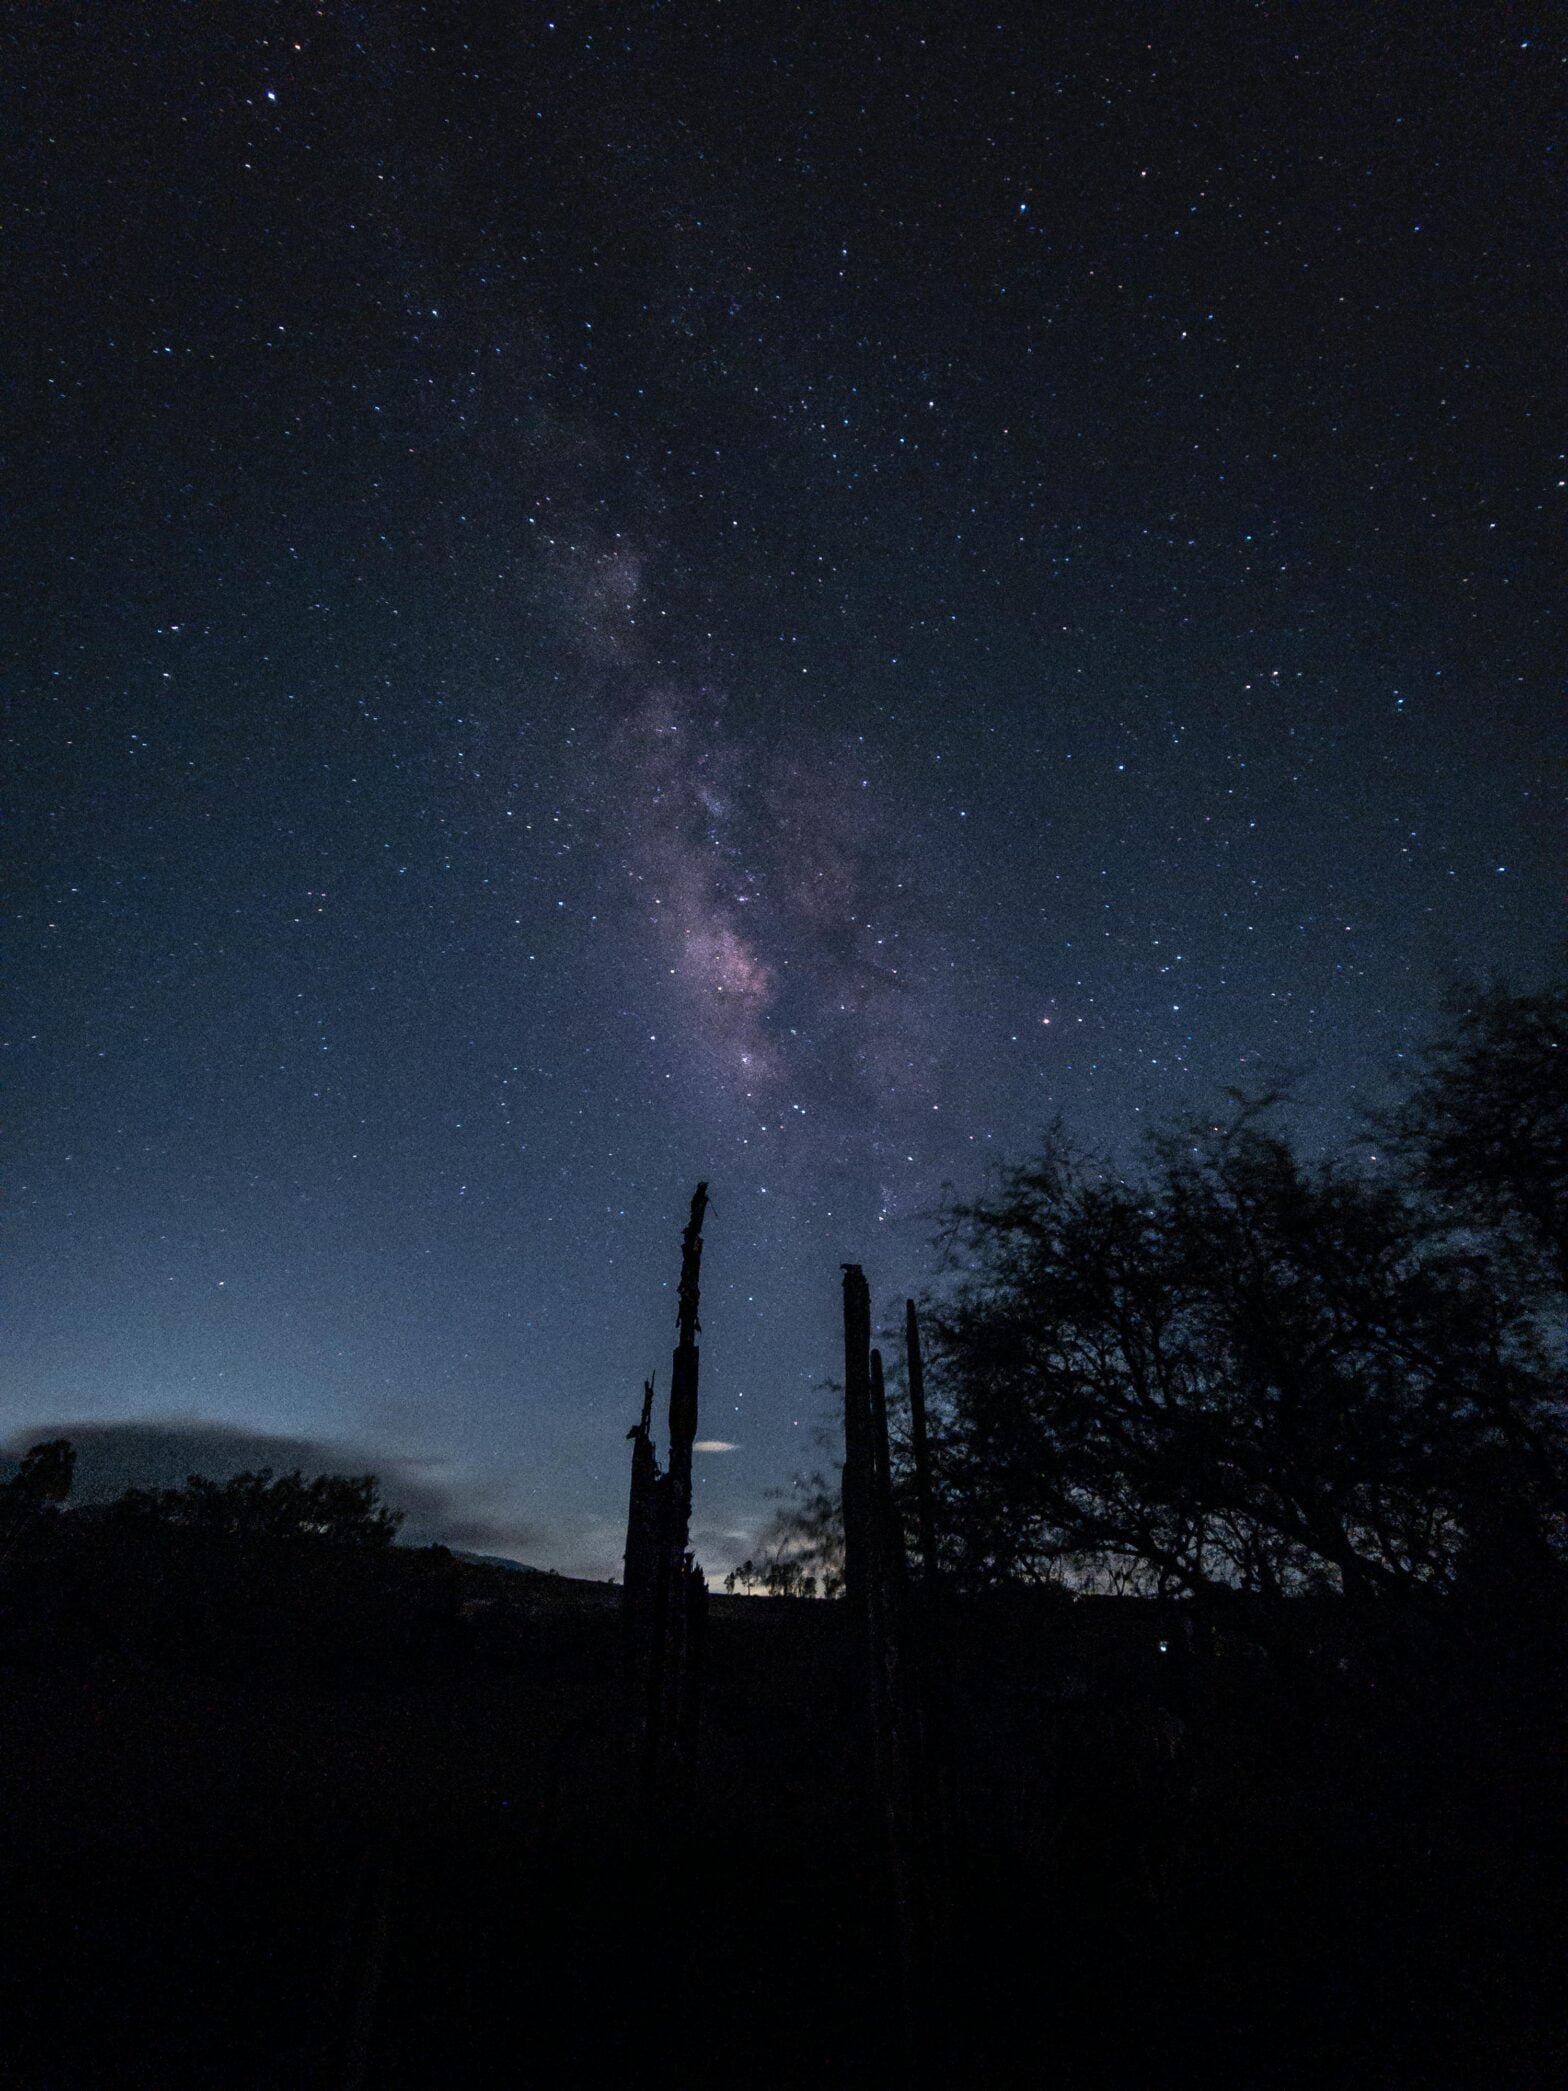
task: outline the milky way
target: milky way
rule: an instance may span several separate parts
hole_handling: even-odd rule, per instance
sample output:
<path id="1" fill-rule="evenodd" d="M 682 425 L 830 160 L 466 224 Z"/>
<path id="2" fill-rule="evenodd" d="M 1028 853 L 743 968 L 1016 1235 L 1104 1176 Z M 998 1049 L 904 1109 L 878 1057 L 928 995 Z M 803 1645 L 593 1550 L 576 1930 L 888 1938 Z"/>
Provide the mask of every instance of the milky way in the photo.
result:
<path id="1" fill-rule="evenodd" d="M 779 1167 L 821 1168 L 830 1155 L 874 1174 L 879 1148 L 897 1142 L 912 1113 L 938 1105 L 947 992 L 941 934 L 897 825 L 903 796 L 890 808 L 873 784 L 864 736 L 826 733 L 803 717 L 769 732 L 740 725 L 727 691 L 659 673 L 636 636 L 655 614 L 642 585 L 648 562 L 622 547 L 591 562 L 572 608 L 584 659 L 586 727 L 598 745 L 583 798 L 584 819 L 626 932 L 655 952 L 672 986 L 673 1022 L 713 1088 L 764 1141 L 774 1133 Z"/>

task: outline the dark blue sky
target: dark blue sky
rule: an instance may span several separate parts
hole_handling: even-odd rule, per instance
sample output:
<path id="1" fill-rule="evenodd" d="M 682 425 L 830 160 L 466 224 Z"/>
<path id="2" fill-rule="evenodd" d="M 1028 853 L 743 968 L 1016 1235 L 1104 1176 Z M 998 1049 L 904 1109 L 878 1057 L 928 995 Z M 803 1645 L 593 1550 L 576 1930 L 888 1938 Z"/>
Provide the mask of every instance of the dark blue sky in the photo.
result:
<path id="1" fill-rule="evenodd" d="M 626 1431 L 647 1370 L 668 1368 L 679 1230 L 694 1181 L 708 1177 L 703 1433 L 696 1537 L 710 1569 L 736 1559 L 825 1414 L 840 1260 L 863 1261 L 881 1302 L 928 1277 L 933 1208 L 1062 1112 L 1085 1141 L 1124 1152 L 1145 1125 L 1294 1068 L 1308 1138 L 1338 1139 L 1429 1027 L 1446 969 L 1542 973 L 1560 938 L 1563 219 L 1555 110 L 1564 52 L 1524 8 L 1082 9 L 491 8 L 128 5 L 94 19 L 38 14 L 9 38 L 6 632 L 12 922 L 6 1429 L 190 1417 L 423 1472 L 500 1545 L 589 1574 L 618 1568 Z"/>

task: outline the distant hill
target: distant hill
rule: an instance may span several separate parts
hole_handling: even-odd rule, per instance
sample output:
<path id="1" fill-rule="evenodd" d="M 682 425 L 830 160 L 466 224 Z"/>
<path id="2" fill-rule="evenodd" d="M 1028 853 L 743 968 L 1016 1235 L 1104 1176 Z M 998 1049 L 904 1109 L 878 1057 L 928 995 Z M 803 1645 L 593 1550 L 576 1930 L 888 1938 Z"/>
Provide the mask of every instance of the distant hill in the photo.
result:
<path id="1" fill-rule="evenodd" d="M 497 1568 L 524 1576 L 539 1577 L 547 1575 L 551 1572 L 517 1561 L 510 1557 L 451 1546 L 448 1550 L 455 1559 L 480 1566 Z"/>

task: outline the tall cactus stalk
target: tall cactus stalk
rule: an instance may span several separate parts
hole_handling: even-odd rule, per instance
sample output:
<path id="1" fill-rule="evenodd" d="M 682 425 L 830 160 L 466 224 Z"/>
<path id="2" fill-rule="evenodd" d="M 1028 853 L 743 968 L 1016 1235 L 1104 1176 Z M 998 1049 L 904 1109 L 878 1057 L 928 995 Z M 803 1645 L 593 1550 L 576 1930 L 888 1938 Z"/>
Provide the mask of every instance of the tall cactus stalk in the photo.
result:
<path id="1" fill-rule="evenodd" d="M 855 1613 L 857 1627 L 864 1632 L 873 1570 L 872 1505 L 875 1498 L 875 1464 L 870 1376 L 870 1292 L 860 1265 L 846 1264 L 843 1270 L 844 1389 L 844 1429 L 845 1455 L 842 1482 L 845 1556 L 845 1596 Z"/>
<path id="2" fill-rule="evenodd" d="M 872 1426 L 873 1476 L 873 1532 L 882 1608 L 887 1617 L 889 1632 L 901 1640 L 901 1602 L 906 1580 L 906 1563 L 901 1529 L 892 1489 L 891 1453 L 883 1361 L 880 1349 L 872 1348 L 869 1358 L 870 1400 Z"/>
<path id="3" fill-rule="evenodd" d="M 885 1390 L 880 1352 L 871 1348 L 869 1290 L 859 1265 L 844 1266 L 845 1407 L 845 1459 L 843 1480 L 845 1590 L 856 1663 L 862 1681 L 867 1763 L 890 1901 L 891 1940 L 901 1999 L 900 2028 L 908 2061 L 913 2061 L 922 1931 L 915 1773 L 911 1745 L 911 1679 L 907 1662 L 907 1620 L 903 1542 L 892 1494 Z"/>
<path id="4" fill-rule="evenodd" d="M 644 1787 L 671 1805 L 681 1797 L 689 1773 L 696 1721 L 699 1662 L 707 1592 L 702 1573 L 689 1551 L 693 1448 L 698 1422 L 700 1269 L 707 1186 L 698 1184 L 682 1240 L 677 1332 L 668 1413 L 668 1468 L 660 1473 L 651 1443 L 652 1382 L 645 1383 L 642 1419 L 629 1435 L 634 1441 L 623 1601 L 637 1758 Z"/>
<path id="5" fill-rule="evenodd" d="M 923 1368 L 918 1313 L 914 1299 L 906 1300 L 905 1330 L 907 1378 L 911 1411 L 911 1441 L 915 1475 L 917 1529 L 923 1578 L 928 1584 L 934 1581 L 936 1570 L 936 1543 Z"/>
<path id="6" fill-rule="evenodd" d="M 682 1257 L 678 1293 L 678 1338 L 673 1360 L 668 1419 L 671 1510 L 666 1540 L 683 1556 L 689 1535 L 692 1477 L 691 1463 L 698 1418 L 700 1269 L 702 1250 L 702 1229 L 707 1203 L 707 1187 L 704 1182 L 696 1187 L 682 1241 Z"/>
<path id="7" fill-rule="evenodd" d="M 649 1643 L 657 1570 L 659 1518 L 658 1487 L 660 1476 L 653 1444 L 651 1420 L 655 1381 L 645 1380 L 640 1421 L 627 1434 L 633 1445 L 623 1577 L 622 1610 L 628 1646 L 645 1651 Z"/>

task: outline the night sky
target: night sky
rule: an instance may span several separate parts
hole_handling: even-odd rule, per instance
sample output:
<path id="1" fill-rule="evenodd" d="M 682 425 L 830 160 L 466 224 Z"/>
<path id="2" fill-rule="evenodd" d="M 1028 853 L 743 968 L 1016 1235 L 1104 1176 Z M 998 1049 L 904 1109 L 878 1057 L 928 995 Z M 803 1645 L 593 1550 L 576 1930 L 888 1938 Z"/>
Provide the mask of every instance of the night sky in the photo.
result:
<path id="1" fill-rule="evenodd" d="M 971 1191 L 1060 1111 L 1085 1143 L 1126 1154 L 1144 1126 L 1293 1069 L 1304 1138 L 1339 1140 L 1427 1031 L 1449 970 L 1549 971 L 1560 930 L 1564 280 L 1560 40 L 1510 5 L 951 7 L 123 4 L 22 10 L 5 39 L 4 592 L 9 873 L 7 1327 L 0 1436 L 56 1426 L 328 1453 L 405 1478 L 424 1530 L 582 1574 L 618 1573 L 629 1426 L 648 1370 L 667 1383 L 680 1229 L 693 1184 L 709 1179 L 702 1435 L 695 1540 L 712 1574 L 746 1553 L 772 1487 L 818 1456 L 842 1259 L 864 1262 L 879 1306 L 926 1280 L 943 1185 Z"/>

